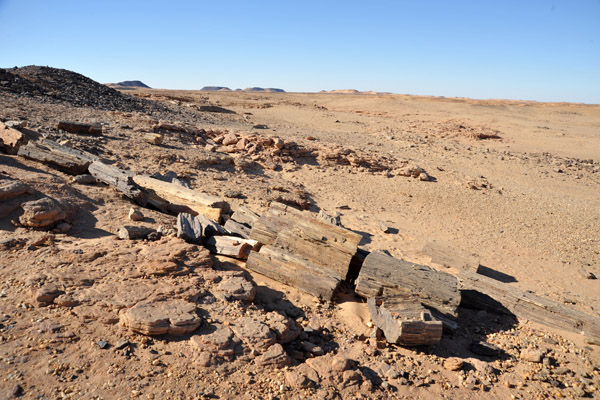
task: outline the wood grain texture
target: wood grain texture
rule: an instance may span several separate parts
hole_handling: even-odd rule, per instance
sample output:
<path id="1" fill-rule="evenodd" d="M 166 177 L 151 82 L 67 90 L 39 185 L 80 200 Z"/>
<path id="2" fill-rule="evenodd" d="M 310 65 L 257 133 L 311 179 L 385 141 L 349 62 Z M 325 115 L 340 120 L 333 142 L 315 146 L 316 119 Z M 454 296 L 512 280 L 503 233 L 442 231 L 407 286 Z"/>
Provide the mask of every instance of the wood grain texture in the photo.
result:
<path id="1" fill-rule="evenodd" d="M 435 270 L 426 266 L 416 264 L 395 258 L 381 252 L 372 252 L 366 257 L 356 282 L 356 293 L 367 298 L 380 296 L 403 295 L 409 295 L 413 296 L 426 306 L 431 307 L 444 314 L 456 316 L 456 309 L 460 303 L 460 294 L 458 290 L 456 277 L 446 273 Z"/>
<path id="2" fill-rule="evenodd" d="M 585 335 L 600 340 L 600 318 L 594 315 L 590 315 L 562 304 L 522 290 L 510 285 L 470 271 L 461 271 L 458 275 L 459 285 L 464 305 L 479 309 L 485 309 L 496 313 L 513 314 L 518 317 L 530 320 L 547 326 Z"/>

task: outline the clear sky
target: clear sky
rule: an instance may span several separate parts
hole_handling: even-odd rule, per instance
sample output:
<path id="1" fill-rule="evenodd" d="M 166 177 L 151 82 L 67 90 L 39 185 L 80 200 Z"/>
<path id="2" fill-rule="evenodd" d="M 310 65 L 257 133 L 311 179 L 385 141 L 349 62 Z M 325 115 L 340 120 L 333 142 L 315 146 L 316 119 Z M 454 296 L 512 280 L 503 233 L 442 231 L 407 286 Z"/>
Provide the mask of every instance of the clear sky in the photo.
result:
<path id="1" fill-rule="evenodd" d="M 155 88 L 198 89 L 206 85 L 228 86 L 233 89 L 255 86 L 283 88 L 288 91 L 310 91 L 349 89 L 457 97 L 520 99 L 600 103 L 600 0 L 535 1 L 485 0 L 310 1 L 212 0 L 208 1 L 50 0 L 0 0 L 0 67 L 44 65 L 72 70 L 104 83 L 138 79 Z"/>

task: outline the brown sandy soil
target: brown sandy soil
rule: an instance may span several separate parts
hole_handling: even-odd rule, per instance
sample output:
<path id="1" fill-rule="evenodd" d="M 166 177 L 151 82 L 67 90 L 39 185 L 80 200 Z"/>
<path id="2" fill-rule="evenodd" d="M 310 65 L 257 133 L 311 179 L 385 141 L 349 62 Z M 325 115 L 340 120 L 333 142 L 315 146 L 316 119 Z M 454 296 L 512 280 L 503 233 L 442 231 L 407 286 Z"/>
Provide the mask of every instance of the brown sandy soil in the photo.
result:
<path id="1" fill-rule="evenodd" d="M 158 399 L 237 398 L 538 398 L 598 396 L 600 360 L 598 347 L 585 342 L 582 336 L 475 310 L 460 309 L 459 330 L 444 336 L 439 346 L 415 349 L 389 345 L 374 337 L 365 304 L 347 289 L 336 302 L 321 302 L 297 290 L 245 270 L 242 262 L 218 256 L 213 268 L 183 262 L 179 272 L 156 276 L 144 271 L 144 262 L 161 252 L 161 242 L 115 240 L 119 227 L 133 224 L 126 216 L 133 203 L 102 184 L 74 184 L 69 176 L 32 160 L 1 154 L 0 178 L 22 181 L 37 191 L 29 197 L 49 196 L 60 201 L 73 228 L 35 245 L 47 233 L 13 225 L 21 209 L 0 220 L 0 240 L 23 239 L 21 244 L 0 249 L 0 398 L 73 399 L 153 398 Z M 600 106 L 491 100 L 487 101 L 395 95 L 203 92 L 135 89 L 122 92 L 162 103 L 173 112 L 157 113 L 106 111 L 60 103 L 50 104 L 8 93 L 0 99 L 1 120 L 26 120 L 29 127 L 73 147 L 94 153 L 120 167 L 147 173 L 172 171 L 198 190 L 227 198 L 233 208 L 243 203 L 261 214 L 273 199 L 306 205 L 313 212 L 340 213 L 342 225 L 362 234 L 361 248 L 388 251 L 395 256 L 426 265 L 431 261 L 420 252 L 426 241 L 437 240 L 478 255 L 481 264 L 513 285 L 599 317 L 600 291 L 594 275 L 600 277 Z M 131 332 L 122 323 L 124 314 L 138 302 L 176 299 L 196 302 L 202 318 L 202 325 L 191 334 L 149 337 Z M 231 354 L 223 356 L 194 344 L 194 338 L 251 325 L 248 318 L 268 324 L 270 311 L 291 318 L 291 325 L 303 328 L 302 336 L 289 343 L 278 337 L 285 351 L 270 361 L 263 354 L 275 348 L 267 339 L 236 334 Z M 260 141 L 277 136 L 287 145 L 281 153 L 268 146 L 250 153 L 210 143 L 226 130 Z M 243 276 L 256 284 L 256 297 L 248 303 L 219 296 L 220 283 Z M 71 134 L 55 130 L 59 119 L 106 123 L 103 137 Z M 34 294 L 49 282 L 74 300 L 73 304 L 38 306 Z M 141 131 L 151 131 L 158 120 L 189 128 L 184 132 L 164 130 L 165 140 L 159 147 L 144 142 Z M 174 228 L 175 216 L 144 208 L 143 226 Z M 501 349 L 493 358 L 470 353 L 469 342 L 484 339 Z M 544 363 L 529 362 L 519 357 L 523 349 L 543 349 Z M 225 107 L 236 114 L 199 112 L 202 105 Z M 449 366 L 453 356 L 465 363 L 457 372 Z M 404 175 L 419 167 L 425 180 Z M 380 231 L 380 220 L 390 227 L 390 234 Z M 127 339 L 131 344 L 118 346 L 119 339 Z M 302 342 L 319 346 L 311 351 Z"/>

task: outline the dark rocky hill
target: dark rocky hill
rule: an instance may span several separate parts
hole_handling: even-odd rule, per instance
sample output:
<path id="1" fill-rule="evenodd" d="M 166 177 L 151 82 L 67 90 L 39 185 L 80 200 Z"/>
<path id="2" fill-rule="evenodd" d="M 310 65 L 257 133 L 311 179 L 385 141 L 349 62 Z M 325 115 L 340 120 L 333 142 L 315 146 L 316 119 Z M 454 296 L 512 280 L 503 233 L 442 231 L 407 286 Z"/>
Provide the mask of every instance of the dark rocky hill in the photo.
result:
<path id="1" fill-rule="evenodd" d="M 0 69 L 0 92 L 13 93 L 29 97 L 34 97 L 41 101 L 53 103 L 64 102 L 77 107 L 90 107 L 105 110 L 117 110 L 130 112 L 137 111 L 141 112 L 164 111 L 164 107 L 157 103 L 143 99 L 135 98 L 86 77 L 78 73 L 63 69 L 41 66 L 27 66 L 19 68 Z"/>

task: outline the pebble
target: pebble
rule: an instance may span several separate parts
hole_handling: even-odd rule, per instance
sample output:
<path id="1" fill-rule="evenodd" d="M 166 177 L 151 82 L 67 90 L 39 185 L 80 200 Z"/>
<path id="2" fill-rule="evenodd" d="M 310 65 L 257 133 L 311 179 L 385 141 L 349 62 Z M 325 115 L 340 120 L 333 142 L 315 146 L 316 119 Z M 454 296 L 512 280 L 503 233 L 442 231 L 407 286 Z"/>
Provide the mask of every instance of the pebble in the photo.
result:
<path id="1" fill-rule="evenodd" d="M 545 351 L 536 349 L 523 349 L 520 354 L 520 360 L 536 363 L 541 363 L 543 358 L 545 354 Z"/>
<path id="2" fill-rule="evenodd" d="M 98 340 L 96 343 L 100 349 L 106 349 L 108 347 L 109 343 L 107 341 L 103 340 Z"/>

